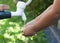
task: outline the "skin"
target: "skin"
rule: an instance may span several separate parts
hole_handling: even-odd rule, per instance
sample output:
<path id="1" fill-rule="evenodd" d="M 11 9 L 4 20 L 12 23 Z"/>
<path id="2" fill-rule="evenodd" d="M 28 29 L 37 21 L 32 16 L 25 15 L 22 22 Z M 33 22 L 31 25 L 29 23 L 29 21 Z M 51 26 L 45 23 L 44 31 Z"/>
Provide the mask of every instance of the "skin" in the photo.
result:
<path id="1" fill-rule="evenodd" d="M 54 24 L 55 21 L 59 19 L 60 15 L 60 8 L 59 3 L 60 5 L 60 0 L 54 0 L 54 1 L 53 5 L 49 6 L 43 13 L 30 22 L 26 24 L 23 31 L 23 35 L 28 36 L 36 35 L 34 34 L 49 26 L 53 24 Z"/>
<path id="2" fill-rule="evenodd" d="M 9 6 L 4 4 L 0 4 L 0 11 L 7 10 L 9 9 Z"/>

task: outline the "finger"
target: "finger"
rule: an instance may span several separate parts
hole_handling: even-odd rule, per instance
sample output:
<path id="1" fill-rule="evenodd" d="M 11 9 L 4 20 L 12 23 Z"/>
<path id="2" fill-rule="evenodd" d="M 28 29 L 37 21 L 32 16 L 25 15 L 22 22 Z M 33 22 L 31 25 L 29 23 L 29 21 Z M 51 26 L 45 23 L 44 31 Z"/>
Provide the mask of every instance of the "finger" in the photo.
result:
<path id="1" fill-rule="evenodd" d="M 21 34 L 24 36 L 29 37 L 33 36 L 34 35 L 29 35 Z"/>
<path id="2" fill-rule="evenodd" d="M 3 4 L 0 4 L 0 11 L 3 10 Z"/>
<path id="3" fill-rule="evenodd" d="M 8 5 L 0 4 L 0 10 L 5 10 L 9 9 L 9 6 Z"/>
<path id="4" fill-rule="evenodd" d="M 10 9 L 9 8 L 9 6 L 7 5 L 5 5 L 3 6 L 4 10 Z"/>

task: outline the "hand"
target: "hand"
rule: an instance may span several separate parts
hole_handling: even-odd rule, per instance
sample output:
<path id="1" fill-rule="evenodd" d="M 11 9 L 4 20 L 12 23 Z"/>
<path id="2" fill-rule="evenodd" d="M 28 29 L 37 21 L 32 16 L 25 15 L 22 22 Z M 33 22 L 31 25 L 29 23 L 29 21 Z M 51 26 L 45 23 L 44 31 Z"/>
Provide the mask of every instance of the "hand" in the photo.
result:
<path id="1" fill-rule="evenodd" d="M 4 4 L 0 4 L 0 11 L 7 10 L 9 9 L 9 6 Z"/>
<path id="2" fill-rule="evenodd" d="M 35 23 L 35 20 L 32 20 L 32 21 L 26 24 L 23 31 L 23 35 L 26 36 L 31 36 L 35 35 L 36 31 L 35 33 L 35 30 L 33 30 L 34 28 L 33 24 Z"/>

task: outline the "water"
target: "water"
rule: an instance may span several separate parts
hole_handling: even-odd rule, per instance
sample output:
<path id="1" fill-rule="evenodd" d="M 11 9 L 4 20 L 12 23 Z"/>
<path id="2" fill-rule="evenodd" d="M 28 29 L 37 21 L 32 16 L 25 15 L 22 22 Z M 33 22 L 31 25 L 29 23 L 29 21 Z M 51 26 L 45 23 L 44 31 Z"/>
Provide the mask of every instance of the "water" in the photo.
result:
<path id="1" fill-rule="evenodd" d="M 25 43 L 28 43 L 29 38 L 27 37 L 25 37 Z M 24 21 L 24 26 L 25 28 L 26 21 Z"/>

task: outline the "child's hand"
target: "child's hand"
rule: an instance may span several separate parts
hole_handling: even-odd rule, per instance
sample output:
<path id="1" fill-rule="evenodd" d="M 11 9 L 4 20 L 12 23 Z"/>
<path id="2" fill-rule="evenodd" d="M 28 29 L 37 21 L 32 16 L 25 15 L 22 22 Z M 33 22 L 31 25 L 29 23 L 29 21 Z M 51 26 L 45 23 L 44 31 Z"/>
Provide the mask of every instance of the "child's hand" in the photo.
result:
<path id="1" fill-rule="evenodd" d="M 33 30 L 32 26 L 26 26 L 24 30 L 23 31 L 23 35 L 26 36 L 31 36 L 35 35 L 36 32 Z"/>
<path id="2" fill-rule="evenodd" d="M 0 11 L 7 10 L 9 9 L 9 6 L 4 4 L 0 4 Z"/>
<path id="3" fill-rule="evenodd" d="M 24 30 L 23 31 L 23 35 L 26 36 L 31 36 L 35 35 L 36 31 L 35 33 L 34 26 L 33 26 L 35 22 L 33 19 L 32 21 L 26 24 Z"/>

